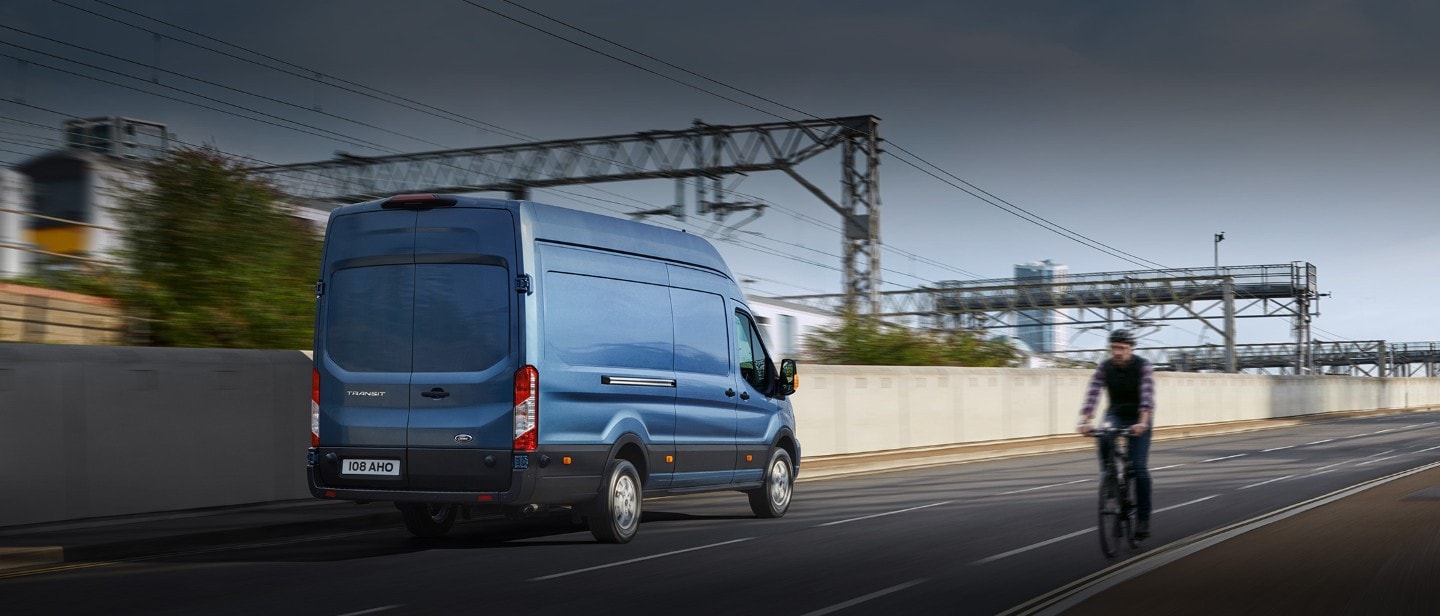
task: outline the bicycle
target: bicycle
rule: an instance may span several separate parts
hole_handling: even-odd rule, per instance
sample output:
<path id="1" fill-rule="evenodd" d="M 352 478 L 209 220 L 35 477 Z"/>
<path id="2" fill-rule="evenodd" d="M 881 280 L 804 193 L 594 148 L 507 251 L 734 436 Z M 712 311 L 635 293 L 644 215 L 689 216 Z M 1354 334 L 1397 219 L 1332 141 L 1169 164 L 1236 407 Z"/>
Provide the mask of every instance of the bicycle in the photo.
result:
<path id="1" fill-rule="evenodd" d="M 1089 435 L 1096 438 L 1110 438 L 1112 443 L 1109 459 L 1104 460 L 1099 493 L 1099 509 L 1098 528 L 1102 552 L 1107 557 L 1113 557 L 1117 552 L 1121 537 L 1134 549 L 1139 547 L 1139 542 L 1135 537 L 1135 530 L 1137 507 L 1135 500 L 1136 482 L 1130 460 L 1128 439 L 1115 438 L 1127 431 L 1118 428 L 1106 426 L 1094 431 Z"/>

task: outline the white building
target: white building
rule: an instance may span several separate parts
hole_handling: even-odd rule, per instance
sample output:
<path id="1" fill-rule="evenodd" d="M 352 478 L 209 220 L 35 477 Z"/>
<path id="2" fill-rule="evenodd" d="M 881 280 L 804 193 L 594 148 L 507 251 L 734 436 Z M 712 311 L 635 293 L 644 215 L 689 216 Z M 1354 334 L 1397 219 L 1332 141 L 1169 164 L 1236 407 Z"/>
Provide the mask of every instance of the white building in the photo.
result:
<path id="1" fill-rule="evenodd" d="M 8 169 L 0 168 L 0 278 L 12 278 L 29 274 L 33 254 L 27 249 L 31 247 L 26 237 L 26 214 L 29 210 L 29 188 L 27 179 L 19 173 Z"/>
<path id="2" fill-rule="evenodd" d="M 1070 334 L 1070 323 L 1073 319 L 1069 312 L 1064 310 L 1023 310 L 1017 312 L 1016 336 L 1026 344 L 1028 348 L 1037 353 L 1046 353 L 1068 349 Z M 1027 282 L 1050 283 L 1064 283 L 1068 277 L 1068 265 L 1054 263 L 1048 260 L 1015 265 L 1016 284 L 1023 284 Z"/>

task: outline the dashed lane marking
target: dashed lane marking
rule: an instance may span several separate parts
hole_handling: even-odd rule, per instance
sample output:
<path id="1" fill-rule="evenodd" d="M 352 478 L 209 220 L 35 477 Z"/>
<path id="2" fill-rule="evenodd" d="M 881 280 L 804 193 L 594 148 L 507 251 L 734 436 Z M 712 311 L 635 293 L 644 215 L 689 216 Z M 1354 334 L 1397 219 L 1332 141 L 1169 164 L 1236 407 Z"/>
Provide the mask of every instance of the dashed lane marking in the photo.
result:
<path id="1" fill-rule="evenodd" d="M 751 540 L 754 537 L 750 537 L 683 549 L 606 564 L 533 578 L 528 581 L 545 581 L 577 574 L 621 566 L 700 550 L 724 546 Z"/>
<path id="2" fill-rule="evenodd" d="M 806 613 L 804 616 L 821 616 L 837 612 L 873 599 L 904 590 L 928 581 L 927 577 L 897 585 L 818 610 Z"/>
<path id="3" fill-rule="evenodd" d="M 947 501 L 943 502 L 935 503 L 899 510 L 842 520 L 816 525 L 816 527 L 826 527 L 887 516 L 950 504 L 955 501 Z"/>

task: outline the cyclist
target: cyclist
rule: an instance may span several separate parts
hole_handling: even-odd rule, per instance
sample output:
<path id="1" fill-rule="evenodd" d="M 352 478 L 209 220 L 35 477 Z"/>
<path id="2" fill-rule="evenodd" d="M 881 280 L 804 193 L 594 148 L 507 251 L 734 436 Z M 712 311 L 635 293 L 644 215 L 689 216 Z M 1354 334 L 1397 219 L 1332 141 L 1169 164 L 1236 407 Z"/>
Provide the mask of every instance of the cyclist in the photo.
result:
<path id="1" fill-rule="evenodd" d="M 1125 432 L 1136 481 L 1137 519 L 1135 538 L 1145 539 L 1150 535 L 1149 522 L 1151 510 L 1151 479 L 1148 468 L 1148 459 L 1154 404 L 1153 367 L 1146 359 L 1134 355 L 1135 337 L 1129 330 L 1119 329 L 1112 332 L 1109 337 L 1110 358 L 1099 365 L 1089 383 L 1078 426 L 1079 432 L 1088 436 L 1093 432 L 1092 420 L 1102 388 L 1108 393 L 1109 404 L 1101 423 L 1118 428 Z M 1109 458 L 1110 449 L 1114 444 L 1112 438 L 1101 438 L 1099 453 L 1103 465 Z"/>

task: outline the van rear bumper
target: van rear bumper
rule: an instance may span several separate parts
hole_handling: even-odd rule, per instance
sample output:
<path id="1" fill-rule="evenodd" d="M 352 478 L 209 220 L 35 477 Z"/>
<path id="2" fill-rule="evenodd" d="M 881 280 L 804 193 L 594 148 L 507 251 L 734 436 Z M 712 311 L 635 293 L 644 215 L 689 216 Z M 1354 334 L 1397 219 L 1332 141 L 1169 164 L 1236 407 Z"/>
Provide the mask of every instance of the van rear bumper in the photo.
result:
<path id="1" fill-rule="evenodd" d="M 527 468 L 512 469 L 509 489 L 504 491 L 458 491 L 403 488 L 340 486 L 329 485 L 319 467 L 321 461 L 315 449 L 311 449 L 307 469 L 309 489 L 314 497 L 330 500 L 381 501 L 478 505 L 570 505 L 591 501 L 599 491 L 601 469 L 591 469 L 587 465 L 565 466 L 548 464 L 549 457 L 537 452 L 528 456 Z M 547 460 L 545 464 L 536 463 L 542 459 Z"/>

